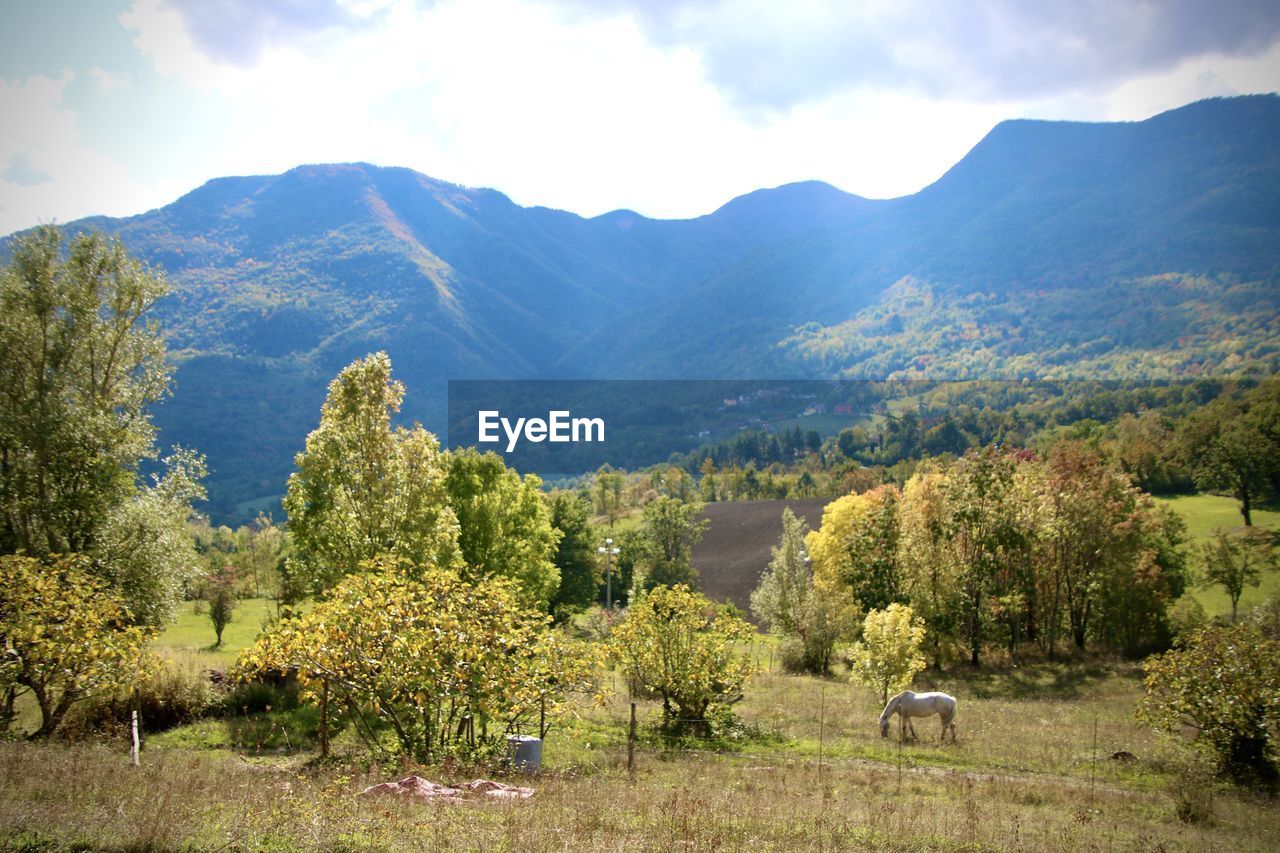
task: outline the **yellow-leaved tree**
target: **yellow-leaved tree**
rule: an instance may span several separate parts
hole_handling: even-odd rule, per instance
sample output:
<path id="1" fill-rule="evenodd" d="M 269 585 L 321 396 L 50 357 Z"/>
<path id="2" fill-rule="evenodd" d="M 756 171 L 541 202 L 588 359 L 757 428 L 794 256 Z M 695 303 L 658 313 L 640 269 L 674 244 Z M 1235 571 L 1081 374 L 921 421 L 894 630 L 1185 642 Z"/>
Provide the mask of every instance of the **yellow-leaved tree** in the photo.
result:
<path id="1" fill-rule="evenodd" d="M 325 751 L 330 713 L 342 714 L 373 751 L 428 761 L 459 750 L 497 749 L 505 732 L 534 730 L 543 736 L 571 693 L 596 691 L 602 656 L 588 646 L 549 632 L 548 617 L 521 605 L 518 586 L 506 577 L 465 581 L 455 572 L 430 566 L 412 568 L 392 558 L 363 563 L 359 572 L 345 577 L 308 614 L 281 621 L 240 655 L 236 672 L 242 679 L 266 672 L 295 672 L 308 698 L 321 704 L 321 747 Z M 380 735 L 387 728 L 395 735 L 391 744 Z"/>
<path id="2" fill-rule="evenodd" d="M 681 584 L 672 587 L 660 586 L 638 597 L 629 607 L 623 620 L 614 628 L 610 641 L 611 656 L 636 690 L 662 698 L 664 727 L 668 730 L 707 736 L 711 733 L 711 716 L 741 699 L 743 688 L 754 668 L 740 646 L 754 638 L 755 631 L 743 619 Z"/>
<path id="3" fill-rule="evenodd" d="M 69 556 L 45 561 L 21 555 L 0 557 L 0 665 L 0 689 L 6 698 L 0 719 L 0 729 L 11 719 L 14 698 L 29 691 L 41 711 L 41 725 L 30 737 L 37 740 L 53 734 L 72 705 L 86 698 L 114 690 L 140 677 L 146 661 L 145 645 L 151 635 L 148 629 L 135 625 L 120 595 L 104 581 L 89 572 L 87 557 Z"/>
<path id="4" fill-rule="evenodd" d="M 882 610 L 871 610 L 864 620 L 862 639 L 853 646 L 851 659 L 852 681 L 874 688 L 880 694 L 882 702 L 887 702 L 889 694 L 908 688 L 914 676 L 928 665 L 921 651 L 926 629 L 909 606 L 895 603 Z"/>

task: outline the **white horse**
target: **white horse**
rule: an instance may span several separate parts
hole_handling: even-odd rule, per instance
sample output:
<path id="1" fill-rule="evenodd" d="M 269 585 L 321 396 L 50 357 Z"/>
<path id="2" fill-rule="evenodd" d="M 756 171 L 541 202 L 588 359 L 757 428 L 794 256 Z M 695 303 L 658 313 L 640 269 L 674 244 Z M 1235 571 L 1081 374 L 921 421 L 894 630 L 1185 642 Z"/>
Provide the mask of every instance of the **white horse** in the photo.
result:
<path id="1" fill-rule="evenodd" d="M 915 693 L 911 691 L 905 691 L 892 697 L 888 702 L 880 716 L 879 721 L 882 737 L 888 737 L 890 718 L 895 712 L 899 715 L 900 727 L 900 737 L 905 740 L 905 732 L 909 729 L 913 738 L 917 737 L 910 720 L 911 717 L 926 717 L 937 713 L 940 717 L 942 726 L 940 741 L 944 741 L 949 729 L 954 743 L 956 738 L 956 728 L 953 721 L 957 707 L 956 699 L 945 693 L 937 692 Z"/>

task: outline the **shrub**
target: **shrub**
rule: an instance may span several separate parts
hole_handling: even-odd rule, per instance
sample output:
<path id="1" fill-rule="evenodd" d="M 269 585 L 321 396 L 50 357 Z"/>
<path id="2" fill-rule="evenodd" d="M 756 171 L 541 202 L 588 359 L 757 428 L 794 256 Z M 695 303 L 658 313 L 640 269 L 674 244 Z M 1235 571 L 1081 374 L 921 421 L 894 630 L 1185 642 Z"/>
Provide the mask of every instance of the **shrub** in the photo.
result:
<path id="1" fill-rule="evenodd" d="M 871 687 L 881 694 L 881 702 L 887 702 L 889 692 L 907 689 L 916 674 L 928 665 L 920 651 L 926 630 L 909 606 L 893 603 L 883 610 L 872 610 L 864 620 L 863 639 L 854 646 L 851 659 L 852 678 L 855 682 Z"/>
<path id="2" fill-rule="evenodd" d="M 628 609 L 625 618 L 615 627 L 610 643 L 611 656 L 621 666 L 630 683 L 663 699 L 663 727 L 670 732 L 711 735 L 711 715 L 738 701 L 753 669 L 747 656 L 737 651 L 738 645 L 749 641 L 755 632 L 745 621 L 682 584 L 672 587 L 659 587 L 639 597 Z"/>
<path id="3" fill-rule="evenodd" d="M 590 689 L 596 672 L 595 657 L 578 644 L 561 639 L 545 629 L 546 617 L 519 605 L 516 583 L 505 578 L 464 581 L 452 571 L 377 561 L 363 565 L 364 573 L 346 576 L 308 615 L 279 621 L 255 646 L 240 654 L 238 676 L 248 679 L 267 672 L 294 672 L 307 700 L 319 702 L 323 715 L 341 709 L 371 749 L 385 750 L 379 731 L 384 725 L 394 732 L 396 753 L 419 760 L 431 760 L 486 741 L 497 741 L 504 730 L 539 726 L 542 734 L 568 692 Z"/>
<path id="4" fill-rule="evenodd" d="M 154 733 L 192 722 L 222 709 L 229 691 L 213 682 L 198 658 L 191 656 L 175 656 L 160 659 L 155 667 L 132 686 L 118 689 L 110 693 L 85 702 L 68 717 L 63 735 L 73 739 L 94 733 L 123 735 L 127 733 L 132 711 L 136 708 L 139 712 L 140 726 L 144 733 Z"/>
<path id="5" fill-rule="evenodd" d="M 1216 758 L 1219 772 L 1238 782 L 1275 783 L 1279 777 L 1277 761 L 1280 744 L 1280 643 L 1266 638 L 1252 625 L 1242 624 L 1230 626 L 1208 626 L 1193 634 L 1172 651 L 1150 658 L 1146 664 L 1146 692 L 1137 709 L 1139 719 L 1162 731 L 1179 734 L 1190 730 L 1198 743 L 1212 751 Z"/>

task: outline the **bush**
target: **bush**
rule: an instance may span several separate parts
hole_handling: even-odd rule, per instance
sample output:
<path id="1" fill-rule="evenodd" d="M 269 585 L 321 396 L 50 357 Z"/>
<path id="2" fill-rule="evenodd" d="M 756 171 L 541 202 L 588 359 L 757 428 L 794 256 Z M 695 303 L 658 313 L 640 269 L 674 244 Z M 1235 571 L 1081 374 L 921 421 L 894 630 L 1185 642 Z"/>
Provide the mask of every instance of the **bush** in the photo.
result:
<path id="1" fill-rule="evenodd" d="M 69 714 L 65 726 L 64 736 L 73 739 L 97 733 L 126 737 L 134 708 L 138 709 L 142 733 L 154 733 L 193 722 L 207 715 L 218 713 L 224 706 L 228 691 L 210 679 L 210 674 L 196 657 L 180 655 L 161 659 L 158 665 L 131 688 L 124 688 L 85 702 Z"/>
<path id="2" fill-rule="evenodd" d="M 805 644 L 799 637 L 788 637 L 779 642 L 778 653 L 782 671 L 788 674 L 803 674 L 809 671 L 808 659 Z"/>
<path id="3" fill-rule="evenodd" d="M 1208 621 L 1206 613 L 1203 607 L 1197 599 L 1190 595 L 1183 595 L 1173 604 L 1168 613 L 1170 625 L 1176 638 L 1188 636 L 1204 626 Z"/>
<path id="4" fill-rule="evenodd" d="M 1145 666 L 1147 691 L 1137 710 L 1138 718 L 1162 731 L 1177 735 L 1189 730 L 1195 733 L 1196 742 L 1213 753 L 1220 773 L 1238 782 L 1273 785 L 1280 779 L 1277 764 L 1280 743 L 1280 643 L 1266 638 L 1254 625 L 1240 624 L 1227 627 L 1212 625 L 1195 632 L 1171 652 L 1151 657 Z"/>
<path id="5" fill-rule="evenodd" d="M 756 635 L 753 629 L 739 617 L 682 584 L 674 587 L 659 587 L 641 596 L 629 607 L 622 622 L 615 627 L 610 643 L 611 654 L 630 684 L 662 698 L 664 728 L 669 732 L 709 736 L 717 713 L 742 698 L 742 688 L 754 671 L 748 657 L 737 649 Z"/>

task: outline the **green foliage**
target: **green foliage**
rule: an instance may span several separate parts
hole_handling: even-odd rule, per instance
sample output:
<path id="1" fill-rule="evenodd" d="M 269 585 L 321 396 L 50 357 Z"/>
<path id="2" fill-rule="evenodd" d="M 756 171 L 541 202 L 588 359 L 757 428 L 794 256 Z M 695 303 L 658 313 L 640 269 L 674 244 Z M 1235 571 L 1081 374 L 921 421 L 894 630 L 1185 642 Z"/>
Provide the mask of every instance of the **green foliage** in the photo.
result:
<path id="1" fill-rule="evenodd" d="M 221 648 L 225 628 L 232 621 L 237 602 L 236 587 L 236 573 L 234 567 L 224 566 L 209 577 L 206 585 L 205 596 L 208 606 L 208 613 L 216 635 L 215 648 Z"/>
<path id="2" fill-rule="evenodd" d="M 1236 780 L 1274 783 L 1280 776 L 1277 767 L 1280 749 L 1280 643 L 1264 637 L 1256 627 L 1244 623 L 1228 627 L 1209 626 L 1193 634 L 1175 650 L 1147 659 L 1146 693 L 1137 709 L 1138 718 L 1159 730 L 1178 735 L 1189 728 L 1198 743 L 1213 751 L 1220 771 Z"/>
<path id="3" fill-rule="evenodd" d="M 404 393 L 403 385 L 391 378 L 391 363 L 385 353 L 375 353 L 346 367 L 331 384 L 322 408 L 320 424 L 307 438 L 306 448 L 296 459 L 297 471 L 290 477 L 284 504 L 296 553 L 289 573 L 318 593 L 330 588 L 363 562 L 385 553 L 415 564 L 451 565 L 457 554 L 458 524 L 445 490 L 446 464 L 435 437 L 421 428 L 391 428 L 391 415 L 399 410 Z"/>
<path id="4" fill-rule="evenodd" d="M 879 693 L 881 702 L 887 702 L 890 692 L 896 693 L 909 687 L 915 675 L 927 667 L 927 662 L 921 653 L 925 632 L 924 624 L 915 615 L 911 607 L 895 603 L 882 610 L 873 610 L 867 614 L 863 624 L 862 639 L 854 645 L 851 654 L 851 679 L 855 682 L 870 687 Z"/>
<path id="5" fill-rule="evenodd" d="M 945 642 L 956 635 L 962 613 L 963 601 L 961 597 L 958 556 L 946 534 L 948 512 L 943 485 L 946 481 L 945 473 L 931 466 L 919 468 L 906 484 L 902 494 L 899 542 L 899 560 L 902 567 L 904 592 L 926 627 L 926 634 L 935 667 L 941 669 Z"/>
<path id="6" fill-rule="evenodd" d="M 847 495 L 824 507 L 822 526 L 808 537 L 808 545 L 814 561 L 824 571 L 836 577 L 851 591 L 854 600 L 864 612 L 883 607 L 899 598 L 901 580 L 898 559 L 898 509 L 901 497 L 895 486 L 884 486 L 862 494 Z"/>
<path id="7" fill-rule="evenodd" d="M 852 632 L 854 611 L 843 600 L 842 591 L 831 588 L 834 583 L 823 584 L 823 578 L 815 578 L 805 546 L 807 533 L 805 524 L 788 509 L 782 511 L 783 532 L 778 545 L 773 548 L 771 561 L 751 597 L 751 609 L 761 621 L 785 640 L 782 646 L 784 670 L 825 674 L 830 671 L 836 644 Z"/>
<path id="8" fill-rule="evenodd" d="M 20 552 L 39 557 L 60 553 L 82 553 L 93 557 L 92 570 L 108 580 L 124 595 L 132 619 L 156 627 L 168 617 L 193 564 L 183 529 L 192 502 L 202 498 L 203 460 L 195 453 L 179 450 L 166 460 L 167 473 L 146 489 L 136 486 L 139 462 L 153 455 L 154 430 L 146 407 L 167 394 L 169 379 L 164 343 L 154 320 L 145 319 L 156 302 L 169 291 L 164 279 L 127 255 L 119 242 L 93 233 L 80 235 L 64 247 L 59 229 L 45 226 L 14 242 L 12 259 L 0 274 L 0 424 L 0 554 Z"/>
<path id="9" fill-rule="evenodd" d="M 1184 457 L 1200 490 L 1231 495 L 1237 499 L 1246 526 L 1252 525 L 1252 509 L 1280 477 L 1280 407 L 1265 395 L 1274 394 L 1278 384 L 1274 380 L 1243 400 L 1220 397 L 1192 414 L 1179 429 Z M 1260 405 L 1252 405 L 1257 397 Z"/>
<path id="10" fill-rule="evenodd" d="M 211 682 L 204 659 L 196 655 L 163 655 L 137 679 L 112 691 L 94 696 L 72 708 L 59 732 L 67 736 L 86 735 L 92 733 L 127 734 L 133 710 L 138 710 L 141 731 L 145 736 L 190 723 L 222 711 L 228 705 L 235 710 L 241 706 L 231 703 L 226 686 Z"/>
<path id="11" fill-rule="evenodd" d="M 394 752 L 419 760 L 433 760 L 462 748 L 496 744 L 502 733 L 541 717 L 555 718 L 569 692 L 592 689 L 597 663 L 591 651 L 546 632 L 545 617 L 520 605 L 520 589 L 508 578 L 487 578 L 465 581 L 452 571 L 429 566 L 410 569 L 391 558 L 363 566 L 362 572 L 345 577 L 309 614 L 280 621 L 240 656 L 236 671 L 244 678 L 271 671 L 295 671 L 308 699 L 340 712 L 374 750 L 385 750 L 378 729 L 388 726 L 395 736 Z"/>
<path id="12" fill-rule="evenodd" d="M 0 587 L 0 687 L 8 696 L 29 691 L 40 709 L 41 722 L 32 739 L 52 736 L 73 704 L 92 696 L 112 691 L 140 677 L 145 669 L 145 646 L 150 634 L 133 622 L 120 596 L 88 571 L 88 559 L 72 555 L 45 562 L 28 556 L 0 556 L 0 569 L 5 581 Z"/>
<path id="13" fill-rule="evenodd" d="M 1280 556 L 1276 552 L 1275 543 L 1271 534 L 1252 527 L 1246 527 L 1236 531 L 1218 530 L 1210 541 L 1202 545 L 1200 561 L 1204 586 L 1222 585 L 1231 601 L 1231 621 L 1236 622 L 1239 599 L 1247 586 L 1259 586 L 1264 570 L 1275 570 L 1280 567 Z"/>
<path id="14" fill-rule="evenodd" d="M 587 501 L 569 492 L 558 491 L 549 498 L 550 523 L 560 534 L 552 560 L 559 571 L 560 581 L 556 594 L 551 603 L 552 611 L 560 618 L 564 615 L 583 611 L 595 602 L 597 593 L 604 581 L 603 572 L 597 552 L 597 535 L 589 519 L 590 506 Z"/>
<path id="15" fill-rule="evenodd" d="M 613 629 L 609 647 L 611 656 L 636 692 L 656 695 L 662 699 L 664 726 L 667 730 L 707 736 L 711 734 L 710 714 L 724 710 L 741 699 L 745 684 L 754 671 L 748 656 L 737 649 L 755 635 L 751 627 L 743 620 L 712 604 L 703 596 L 682 585 L 656 587 L 631 603 L 623 620 Z"/>
<path id="16" fill-rule="evenodd" d="M 648 503 L 644 509 L 639 535 L 640 550 L 637 558 L 643 590 L 651 590 L 660 586 L 697 585 L 697 573 L 692 564 L 691 551 L 693 544 L 700 540 L 707 522 L 698 520 L 702 507 L 700 502 L 683 500 L 662 495 Z"/>
<path id="17" fill-rule="evenodd" d="M 74 238 L 64 261 L 60 230 L 44 226 L 14 243 L 12 260 L 0 275 L 0 352 L 6 354 L 0 367 L 0 449 L 5 460 L 0 479 L 0 509 L 6 518 L 0 552 L 24 551 L 34 555 L 89 551 L 109 513 L 132 495 L 138 461 L 151 454 L 154 430 L 144 407 L 167 393 L 169 372 L 164 359 L 164 343 L 154 322 L 142 318 L 168 288 L 163 279 L 127 255 L 119 242 L 92 233 Z"/>
<path id="18" fill-rule="evenodd" d="M 153 483 L 113 509 L 99 530 L 98 543 L 93 552 L 100 570 L 124 596 L 133 618 L 142 624 L 158 628 L 171 620 L 184 589 L 199 572 L 198 561 L 188 529 L 192 503 L 205 497 L 200 481 L 205 472 L 204 459 L 192 451 L 178 449 L 163 460 L 166 469 L 162 475 L 153 475 Z"/>
<path id="19" fill-rule="evenodd" d="M 560 571 L 553 559 L 559 536 L 541 492 L 541 480 L 535 475 L 520 476 L 517 472 L 508 468 L 499 454 L 468 448 L 446 452 L 444 488 L 446 497 L 458 521 L 458 544 L 466 578 L 506 577 L 516 581 L 526 604 L 546 610 L 560 585 Z"/>

